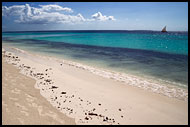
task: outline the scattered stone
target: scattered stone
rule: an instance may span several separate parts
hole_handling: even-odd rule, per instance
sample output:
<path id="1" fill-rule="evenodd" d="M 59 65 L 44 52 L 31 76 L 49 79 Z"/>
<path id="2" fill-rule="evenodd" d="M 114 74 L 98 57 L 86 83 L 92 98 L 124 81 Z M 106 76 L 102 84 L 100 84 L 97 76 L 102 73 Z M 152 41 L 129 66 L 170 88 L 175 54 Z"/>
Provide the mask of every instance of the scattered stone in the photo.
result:
<path id="1" fill-rule="evenodd" d="M 53 86 L 52 85 L 52 90 L 53 88 L 57 88 L 59 87 Z"/>
<path id="2" fill-rule="evenodd" d="M 85 120 L 89 120 L 89 118 L 87 117 L 85 117 Z"/>
<path id="3" fill-rule="evenodd" d="M 49 79 L 47 79 L 43 81 L 49 82 L 52 80 Z"/>
<path id="4" fill-rule="evenodd" d="M 66 94 L 66 92 L 61 92 L 61 94 Z"/>
<path id="5" fill-rule="evenodd" d="M 88 115 L 93 115 L 98 116 L 98 114 L 94 113 L 88 113 Z"/>
<path id="6" fill-rule="evenodd" d="M 31 68 L 28 66 L 24 66 L 29 69 Z"/>

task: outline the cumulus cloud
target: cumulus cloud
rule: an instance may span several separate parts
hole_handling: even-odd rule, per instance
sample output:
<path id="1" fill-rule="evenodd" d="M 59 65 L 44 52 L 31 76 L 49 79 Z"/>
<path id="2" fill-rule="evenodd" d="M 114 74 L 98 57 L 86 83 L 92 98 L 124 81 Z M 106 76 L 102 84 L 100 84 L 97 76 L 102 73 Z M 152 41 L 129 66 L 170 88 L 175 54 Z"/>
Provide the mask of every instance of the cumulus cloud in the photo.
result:
<path id="1" fill-rule="evenodd" d="M 101 21 L 111 20 L 115 20 L 116 19 L 112 16 L 108 16 L 104 15 L 104 16 L 100 13 L 102 12 L 98 12 L 93 15 L 92 16 L 93 19 Z"/>
<path id="2" fill-rule="evenodd" d="M 22 13 L 25 7 L 24 5 L 15 5 L 13 6 L 8 7 L 6 6 L 2 6 L 2 16 L 7 16 L 14 15 L 18 15 Z"/>
<path id="3" fill-rule="evenodd" d="M 65 11 L 66 12 L 72 13 L 74 11 L 70 8 L 66 7 L 62 7 L 58 5 L 40 5 L 39 4 L 40 8 L 32 7 L 28 4 L 24 4 L 26 5 L 16 5 L 8 7 L 6 6 L 2 6 L 2 16 L 16 16 L 16 18 L 15 22 L 19 23 L 38 24 L 58 23 L 75 23 L 95 21 L 98 20 L 98 21 L 115 20 L 113 16 L 104 16 L 99 12 L 94 14 L 91 19 L 85 19 L 80 13 L 76 15 L 71 15 L 67 13 L 65 15 Z"/>
<path id="4" fill-rule="evenodd" d="M 39 5 L 41 8 L 41 10 L 46 11 L 63 11 L 72 12 L 74 11 L 70 8 L 64 7 L 64 8 L 58 5 Z"/>

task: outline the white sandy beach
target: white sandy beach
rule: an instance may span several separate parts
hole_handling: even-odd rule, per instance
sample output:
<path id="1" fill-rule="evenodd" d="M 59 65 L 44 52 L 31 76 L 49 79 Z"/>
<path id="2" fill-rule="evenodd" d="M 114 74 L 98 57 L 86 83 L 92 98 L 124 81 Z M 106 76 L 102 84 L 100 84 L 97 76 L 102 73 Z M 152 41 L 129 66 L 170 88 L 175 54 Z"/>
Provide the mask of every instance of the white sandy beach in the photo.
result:
<path id="1" fill-rule="evenodd" d="M 62 113 L 60 112 L 49 103 L 46 99 L 41 96 L 39 90 L 38 90 L 34 88 L 35 80 L 28 77 L 20 73 L 18 69 L 13 66 L 6 63 L 4 57 L 2 60 L 2 66 L 3 70 L 2 75 L 3 76 L 2 81 L 2 124 L 5 125 L 53 125 L 68 124 L 72 125 L 75 124 L 74 119 L 68 117 Z"/>
<path id="2" fill-rule="evenodd" d="M 13 70 L 11 69 L 19 68 L 21 73 L 27 76 L 33 81 L 29 83 L 41 92 L 39 93 L 36 89 L 35 96 L 40 100 L 45 99 L 49 101 L 49 103 L 43 102 L 40 104 L 42 108 L 50 103 L 57 110 L 53 110 L 57 115 L 58 118 L 63 114 L 68 115 L 63 118 L 64 123 L 59 121 L 62 117 L 58 119 L 54 119 L 55 123 L 49 121 L 49 124 L 99 124 L 122 124 L 128 125 L 133 124 L 137 125 L 142 124 L 148 124 L 161 125 L 165 124 L 180 125 L 188 125 L 188 102 L 179 98 L 172 98 L 133 86 L 124 82 L 117 81 L 112 78 L 104 78 L 107 76 L 101 76 L 93 73 L 99 73 L 95 71 L 82 68 L 78 66 L 74 66 L 66 61 L 56 61 L 55 59 L 27 53 L 21 50 L 17 50 L 18 54 L 8 52 L 3 49 L 2 54 L 6 62 L 13 65 L 7 65 L 4 63 L 3 69 L 5 70 L 5 66 L 11 66 L 7 69 Z M 16 113 L 12 113 L 14 106 L 10 107 L 16 101 L 20 101 L 21 98 L 15 98 L 8 103 L 3 98 L 2 105 L 5 105 L 3 109 L 3 114 L 7 114 L 6 107 L 8 105 L 11 112 L 10 118 L 15 117 Z M 3 91 L 10 86 L 14 89 L 20 89 L 21 94 L 26 89 L 12 85 L 14 82 L 7 84 L 3 81 Z M 15 119 L 6 120 L 7 115 L 3 115 L 3 123 L 8 124 L 19 124 L 13 120 Z M 11 77 L 3 74 L 3 79 L 11 80 L 13 79 L 17 82 L 21 82 L 21 77 L 18 81 L 14 75 Z M 31 89 L 24 92 L 29 95 L 32 90 L 32 86 L 28 86 L 28 82 L 22 82 L 22 86 Z M 29 119 L 31 124 L 34 119 L 34 115 L 32 113 Z M 45 107 L 43 112 L 48 112 L 53 107 L 49 106 L 47 111 Z M 11 95 L 7 96 L 5 91 L 2 96 L 12 98 Z M 60 114 L 56 111 L 58 110 L 63 113 Z M 40 93 L 44 98 L 39 97 Z M 74 123 L 71 118 L 75 119 Z M 19 54 L 27 54 L 25 56 Z M 188 98 L 188 94 L 184 97 Z M 21 119 L 27 119 L 27 117 L 23 118 Z M 29 101 L 24 103 L 30 103 Z M 11 70 L 9 73 L 12 74 Z"/>

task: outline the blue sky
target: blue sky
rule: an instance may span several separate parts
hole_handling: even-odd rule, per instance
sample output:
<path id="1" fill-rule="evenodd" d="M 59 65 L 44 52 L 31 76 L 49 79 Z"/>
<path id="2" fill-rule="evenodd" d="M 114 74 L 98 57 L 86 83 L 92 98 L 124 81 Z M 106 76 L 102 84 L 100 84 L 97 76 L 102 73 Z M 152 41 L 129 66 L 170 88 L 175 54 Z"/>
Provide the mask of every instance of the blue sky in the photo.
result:
<path id="1" fill-rule="evenodd" d="M 2 2 L 2 27 L 3 31 L 19 31 L 42 30 L 160 30 L 166 25 L 168 31 L 188 31 L 188 2 L 26 2 Z"/>

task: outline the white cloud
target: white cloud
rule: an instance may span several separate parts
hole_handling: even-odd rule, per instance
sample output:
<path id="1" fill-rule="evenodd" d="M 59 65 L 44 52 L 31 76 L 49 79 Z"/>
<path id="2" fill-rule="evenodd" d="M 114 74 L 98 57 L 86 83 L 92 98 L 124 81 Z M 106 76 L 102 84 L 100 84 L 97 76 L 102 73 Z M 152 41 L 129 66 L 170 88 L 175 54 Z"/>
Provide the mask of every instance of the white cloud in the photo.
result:
<path id="1" fill-rule="evenodd" d="M 41 8 L 41 10 L 46 11 L 61 11 L 72 12 L 74 11 L 70 8 L 64 7 L 64 8 L 58 5 L 39 5 Z"/>
<path id="2" fill-rule="evenodd" d="M 62 7 L 58 5 L 40 5 L 39 4 L 40 8 L 32 7 L 28 4 L 24 4 L 26 5 L 16 5 L 8 7 L 6 6 L 2 6 L 2 16 L 15 16 L 17 19 L 14 21 L 18 23 L 38 24 L 59 23 L 72 23 L 70 24 L 85 22 L 89 22 L 99 20 L 97 21 L 115 20 L 113 16 L 104 16 L 99 12 L 94 14 L 91 19 L 85 19 L 80 13 L 76 15 L 65 14 L 65 12 L 72 12 L 74 11 L 70 8 L 66 7 Z"/>
<path id="3" fill-rule="evenodd" d="M 101 21 L 112 20 L 117 20 L 112 16 L 108 16 L 104 15 L 104 16 L 100 13 L 102 12 L 98 12 L 93 15 L 92 16 L 93 19 Z"/>
<path id="4" fill-rule="evenodd" d="M 13 6 L 8 7 L 6 6 L 2 6 L 2 16 L 7 16 L 14 15 L 18 15 L 22 13 L 25 7 L 25 5 L 15 5 Z"/>

